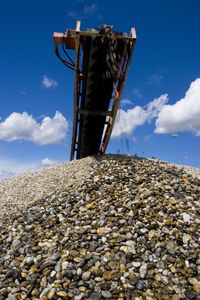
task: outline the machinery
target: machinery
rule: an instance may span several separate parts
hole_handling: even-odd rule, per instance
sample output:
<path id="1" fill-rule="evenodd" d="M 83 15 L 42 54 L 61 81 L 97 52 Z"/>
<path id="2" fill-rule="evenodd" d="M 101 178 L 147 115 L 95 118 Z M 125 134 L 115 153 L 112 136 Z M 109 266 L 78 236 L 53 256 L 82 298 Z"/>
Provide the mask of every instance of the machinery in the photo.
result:
<path id="1" fill-rule="evenodd" d="M 55 48 L 55 53 L 66 66 L 75 72 L 74 89 L 74 104 L 73 127 L 70 160 L 82 158 L 91 155 L 104 154 L 106 149 L 111 135 L 128 71 L 136 40 L 135 28 L 131 28 L 130 36 L 124 33 L 113 31 L 112 26 L 102 25 L 98 28 L 94 28 L 83 31 L 80 30 L 80 21 L 77 21 L 76 30 L 67 29 L 66 33 L 54 33 L 53 37 Z M 68 49 L 75 49 L 75 61 L 73 61 L 67 52 Z M 67 58 L 62 58 L 59 52 L 59 43 L 63 51 Z"/>

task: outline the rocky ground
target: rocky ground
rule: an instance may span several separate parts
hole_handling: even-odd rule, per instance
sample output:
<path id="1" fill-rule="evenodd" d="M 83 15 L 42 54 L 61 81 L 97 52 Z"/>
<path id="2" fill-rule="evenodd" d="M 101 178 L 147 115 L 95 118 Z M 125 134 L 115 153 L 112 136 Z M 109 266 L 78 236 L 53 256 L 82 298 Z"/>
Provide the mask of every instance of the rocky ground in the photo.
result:
<path id="1" fill-rule="evenodd" d="M 0 228 L 0 299 L 14 300 L 23 299 L 89 299 L 93 300 L 104 299 L 133 299 L 137 300 L 166 299 L 200 299 L 200 183 L 198 170 L 194 171 L 196 176 L 188 174 L 188 170 L 164 162 L 130 157 L 117 157 L 113 156 L 91 161 L 88 175 L 81 179 L 63 185 L 62 189 L 58 189 L 35 201 L 26 201 L 26 208 L 20 207 L 15 214 L 4 214 Z"/>

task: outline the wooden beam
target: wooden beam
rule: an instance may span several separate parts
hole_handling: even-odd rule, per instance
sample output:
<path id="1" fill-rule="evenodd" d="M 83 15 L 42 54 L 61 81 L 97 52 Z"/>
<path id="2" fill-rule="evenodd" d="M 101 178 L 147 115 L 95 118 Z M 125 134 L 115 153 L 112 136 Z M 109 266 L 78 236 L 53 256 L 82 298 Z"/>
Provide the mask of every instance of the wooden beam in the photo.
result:
<path id="1" fill-rule="evenodd" d="M 105 34 L 102 34 L 93 32 L 81 31 L 80 34 L 80 36 L 92 36 L 101 37 L 105 37 Z M 125 40 L 130 41 L 136 38 L 134 37 L 128 36 L 112 35 L 112 38 L 115 39 Z"/>
<path id="2" fill-rule="evenodd" d="M 76 24 L 76 31 L 80 31 L 81 21 L 79 19 Z"/>
<path id="3" fill-rule="evenodd" d="M 134 27 L 131 28 L 130 37 L 131 37 L 135 39 L 136 39 L 136 31 Z"/>

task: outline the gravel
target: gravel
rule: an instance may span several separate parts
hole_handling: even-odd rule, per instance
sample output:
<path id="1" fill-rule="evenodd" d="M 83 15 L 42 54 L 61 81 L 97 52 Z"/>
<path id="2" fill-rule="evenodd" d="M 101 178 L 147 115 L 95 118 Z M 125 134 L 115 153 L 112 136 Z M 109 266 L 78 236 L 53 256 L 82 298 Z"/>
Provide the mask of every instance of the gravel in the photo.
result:
<path id="1" fill-rule="evenodd" d="M 176 300 L 183 299 L 200 299 L 200 189 L 199 170 L 174 165 L 156 160 L 114 155 L 100 157 L 91 157 L 6 179 L 0 182 L 1 198 L 0 249 L 0 300 L 43 299 L 133 299 L 137 300 L 168 299 Z"/>

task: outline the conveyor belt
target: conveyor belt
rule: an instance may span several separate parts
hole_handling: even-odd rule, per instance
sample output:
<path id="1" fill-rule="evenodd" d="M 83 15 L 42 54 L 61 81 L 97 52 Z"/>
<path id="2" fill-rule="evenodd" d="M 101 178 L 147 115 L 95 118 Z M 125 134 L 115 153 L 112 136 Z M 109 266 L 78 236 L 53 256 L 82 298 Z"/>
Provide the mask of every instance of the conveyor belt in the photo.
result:
<path id="1" fill-rule="evenodd" d="M 109 68 L 106 59 L 105 51 L 106 52 L 105 46 L 100 37 L 86 37 L 84 53 L 86 53 L 83 63 L 84 67 L 83 76 L 83 82 L 81 104 L 81 109 L 85 109 L 95 111 L 108 111 L 110 101 L 112 97 L 113 87 L 115 80 L 114 76 L 110 74 L 108 79 L 105 72 L 109 72 Z M 79 144 L 77 155 L 77 158 L 81 158 L 89 155 L 93 155 L 98 153 L 102 137 L 106 117 L 104 116 L 80 115 L 80 121 L 79 136 L 78 140 Z M 119 40 L 115 51 L 116 61 L 118 66 L 117 70 L 117 74 L 123 51 L 126 44 L 124 40 Z"/>
<path id="2" fill-rule="evenodd" d="M 54 33 L 54 41 L 56 54 L 62 61 L 68 67 L 75 70 L 74 105 L 74 117 L 71 152 L 71 159 L 73 159 L 75 151 L 77 159 L 85 157 L 89 155 L 94 155 L 105 152 L 113 127 L 120 100 L 127 74 L 136 38 L 134 29 L 132 29 L 130 38 L 125 34 L 113 31 L 110 26 L 102 26 L 98 29 L 87 30 L 86 32 L 80 31 L 80 24 L 78 21 L 76 30 L 68 30 L 66 34 Z M 75 64 L 71 59 L 67 61 L 61 58 L 58 51 L 58 45 L 59 43 L 67 49 L 75 49 L 76 53 Z M 79 57 L 81 56 L 82 60 L 80 65 Z"/>

